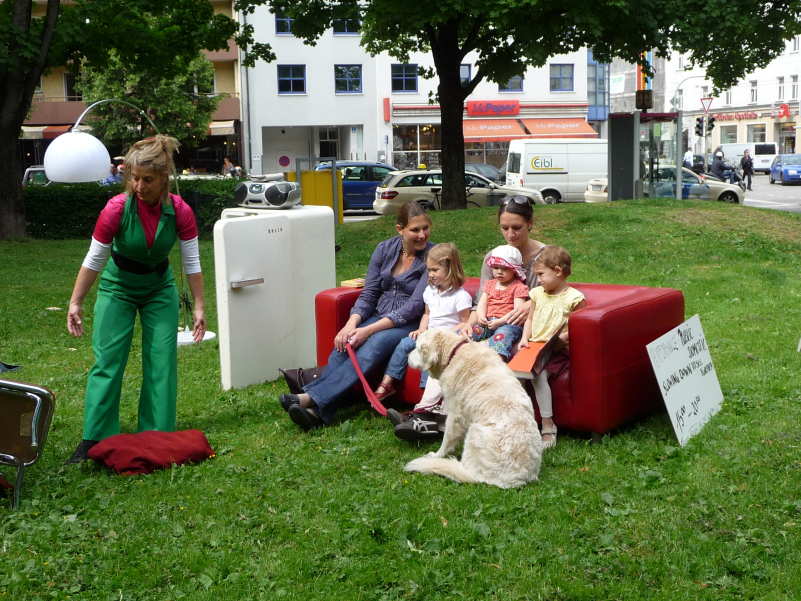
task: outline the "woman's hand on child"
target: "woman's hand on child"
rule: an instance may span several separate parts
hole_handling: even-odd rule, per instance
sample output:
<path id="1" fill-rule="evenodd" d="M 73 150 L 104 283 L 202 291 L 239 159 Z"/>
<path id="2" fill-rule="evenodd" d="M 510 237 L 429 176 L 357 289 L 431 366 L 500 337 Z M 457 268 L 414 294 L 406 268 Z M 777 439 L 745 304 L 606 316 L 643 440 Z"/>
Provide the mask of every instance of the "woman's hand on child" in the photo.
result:
<path id="1" fill-rule="evenodd" d="M 528 301 L 516 309 L 515 308 L 506 315 L 506 324 L 522 326 L 527 318 L 530 311 L 531 301 Z"/>

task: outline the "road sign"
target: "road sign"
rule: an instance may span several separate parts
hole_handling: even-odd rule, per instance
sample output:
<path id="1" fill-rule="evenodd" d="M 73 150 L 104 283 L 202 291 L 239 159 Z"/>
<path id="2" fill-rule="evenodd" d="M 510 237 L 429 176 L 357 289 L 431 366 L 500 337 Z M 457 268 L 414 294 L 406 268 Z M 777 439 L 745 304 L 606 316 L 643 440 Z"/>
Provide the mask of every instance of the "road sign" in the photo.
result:
<path id="1" fill-rule="evenodd" d="M 706 98 L 701 98 L 701 103 L 705 114 L 708 114 L 709 109 L 711 105 L 713 98 L 708 97 Z"/>

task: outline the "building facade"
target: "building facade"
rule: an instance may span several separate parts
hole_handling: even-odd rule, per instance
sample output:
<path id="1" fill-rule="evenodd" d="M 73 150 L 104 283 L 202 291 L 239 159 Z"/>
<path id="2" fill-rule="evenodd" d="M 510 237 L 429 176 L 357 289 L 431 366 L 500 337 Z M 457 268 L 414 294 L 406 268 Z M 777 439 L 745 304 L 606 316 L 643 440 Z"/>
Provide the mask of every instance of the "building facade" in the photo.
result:
<path id="1" fill-rule="evenodd" d="M 206 139 L 196 148 L 182 148 L 177 163 L 186 166 L 192 164 L 200 170 L 217 171 L 221 169 L 223 156 L 228 156 L 236 165 L 242 162 L 240 138 L 242 109 L 241 104 L 240 84 L 239 51 L 231 39 L 228 49 L 216 52 L 203 52 L 214 65 L 214 87 L 210 94 L 225 94 L 213 116 Z M 75 75 L 60 66 L 43 76 L 34 96 L 31 112 L 22 129 L 19 147 L 23 167 L 42 164 L 46 148 L 54 138 L 68 131 L 86 108 L 81 96 L 75 89 Z M 236 19 L 231 0 L 211 0 L 216 13 L 221 13 Z M 38 3 L 34 9 L 34 16 L 43 16 L 46 10 L 46 3 Z M 109 149 L 116 153 L 124 149 Z"/>
<path id="2" fill-rule="evenodd" d="M 756 70 L 745 77 L 735 85 L 714 97 L 712 82 L 706 78 L 705 69 L 689 67 L 686 56 L 674 55 L 668 63 L 666 74 L 669 96 L 665 100 L 665 110 L 669 110 L 670 101 L 674 93 L 683 112 L 684 134 L 684 144 L 700 154 L 704 151 L 704 140 L 695 134 L 695 122 L 698 117 L 705 115 L 701 98 L 712 98 L 708 114 L 715 117 L 715 126 L 711 133 L 709 145 L 710 150 L 723 143 L 745 143 L 776 142 L 779 153 L 794 153 L 797 148 L 797 131 L 799 124 L 799 87 L 798 80 L 801 73 L 801 36 L 796 36 L 786 44 L 785 51 L 765 68 Z"/>
<path id="3" fill-rule="evenodd" d="M 413 54 L 406 65 L 386 55 L 370 57 L 360 45 L 358 22 L 344 21 L 325 33 L 312 47 L 292 35 L 292 20 L 269 12 L 268 7 L 259 7 L 246 21 L 254 26 L 258 40 L 270 44 L 278 57 L 275 62 L 242 69 L 244 114 L 243 143 L 246 148 L 246 166 L 255 173 L 267 173 L 295 169 L 297 158 L 324 157 L 385 162 L 400 167 L 439 166 L 441 148 L 440 107 L 433 101 L 438 80 L 419 77 L 418 68 L 434 67 L 429 54 Z M 501 166 L 505 162 L 509 139 L 522 137 L 583 136 L 589 137 L 604 136 L 608 109 L 608 68 L 593 61 L 586 49 L 552 58 L 544 68 L 534 69 L 501 85 L 482 80 L 464 106 L 465 160 Z M 475 73 L 475 56 L 468 55 L 462 67 L 462 77 L 470 79 Z"/>

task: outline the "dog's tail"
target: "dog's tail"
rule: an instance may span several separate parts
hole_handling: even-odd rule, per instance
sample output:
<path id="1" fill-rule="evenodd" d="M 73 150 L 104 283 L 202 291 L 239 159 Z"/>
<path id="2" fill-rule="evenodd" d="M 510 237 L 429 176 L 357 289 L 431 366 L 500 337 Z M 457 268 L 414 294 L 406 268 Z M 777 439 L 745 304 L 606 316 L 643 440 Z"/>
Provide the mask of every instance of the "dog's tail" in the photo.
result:
<path id="1" fill-rule="evenodd" d="M 406 464 L 405 471 L 415 471 L 424 474 L 440 475 L 461 483 L 477 483 L 476 479 L 460 461 L 454 458 L 420 457 Z"/>

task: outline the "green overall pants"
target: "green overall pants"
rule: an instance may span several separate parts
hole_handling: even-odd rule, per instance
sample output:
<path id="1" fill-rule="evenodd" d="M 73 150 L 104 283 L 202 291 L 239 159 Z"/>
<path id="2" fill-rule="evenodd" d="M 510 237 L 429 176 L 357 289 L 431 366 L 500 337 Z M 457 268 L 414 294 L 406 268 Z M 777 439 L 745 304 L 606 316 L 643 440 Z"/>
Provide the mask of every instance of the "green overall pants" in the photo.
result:
<path id="1" fill-rule="evenodd" d="M 107 264 L 101 276 L 95 308 L 92 343 L 96 361 L 89 373 L 86 394 L 83 439 L 99 441 L 120 432 L 119 407 L 123 375 L 131 346 L 136 315 L 138 310 L 142 328 L 142 363 L 143 379 L 140 393 L 137 431 L 155 430 L 174 431 L 176 418 L 177 388 L 177 335 L 179 314 L 178 295 L 170 266 L 160 275 L 155 272 L 140 275 L 120 268 L 112 258 Z M 172 204 L 162 200 L 162 214 L 152 248 L 147 248 L 145 236 L 136 208 L 136 200 L 128 196 L 119 229 L 113 244 L 114 251 L 124 257 L 152 267 L 166 259 L 177 238 L 176 218 Z"/>

